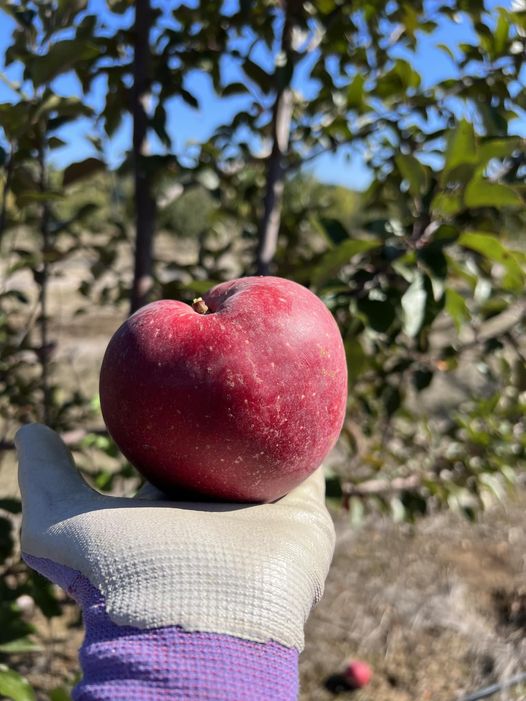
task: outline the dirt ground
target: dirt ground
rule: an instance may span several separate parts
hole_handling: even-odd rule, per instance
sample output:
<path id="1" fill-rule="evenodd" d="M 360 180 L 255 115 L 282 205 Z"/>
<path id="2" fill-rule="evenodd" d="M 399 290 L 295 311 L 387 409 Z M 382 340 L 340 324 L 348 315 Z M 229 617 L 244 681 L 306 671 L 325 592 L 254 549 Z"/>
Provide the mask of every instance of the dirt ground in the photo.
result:
<path id="1" fill-rule="evenodd" d="M 386 520 L 369 521 L 359 530 L 353 529 L 342 516 L 336 516 L 338 542 L 323 601 L 312 615 L 306 630 L 306 648 L 301 661 L 302 701 L 327 701 L 354 697 L 356 701 L 452 701 L 469 692 L 522 671 L 526 666 L 526 582 L 525 578 L 526 528 L 525 517 L 526 497 L 523 493 L 485 513 L 478 523 L 472 524 L 452 513 L 433 516 L 412 525 L 398 525 Z M 375 671 L 370 687 L 352 695 L 349 691 L 335 692 L 331 677 L 341 671 L 349 657 L 366 660 Z M 525 688 L 500 699 L 526 699 Z"/>
<path id="2" fill-rule="evenodd" d="M 526 669 L 526 490 L 487 511 L 474 525 L 453 514 L 434 515 L 413 525 L 400 525 L 381 518 L 367 520 L 360 528 L 352 527 L 345 513 L 333 513 L 337 531 L 337 546 L 324 597 L 306 625 L 306 647 L 300 660 L 301 701 L 453 701 L 465 694 Z M 122 319 L 110 314 L 71 317 L 71 298 L 82 272 L 81 266 L 53 287 L 54 334 L 58 342 L 57 362 L 64 376 L 71 377 L 83 392 L 96 393 L 98 373 L 105 345 Z M 46 692 L 77 674 L 76 652 L 82 640 L 82 628 L 74 605 L 65 605 L 63 618 L 48 623 L 27 611 L 37 625 L 44 652 L 13 661 L 39 689 L 39 701 L 48 698 Z M 367 660 L 374 672 L 371 684 L 360 692 L 342 688 L 339 675 L 349 657 Z M 11 456 L 0 465 L 1 494 L 16 494 L 15 463 Z M 526 686 L 515 688 L 496 697 L 501 700 L 526 699 Z"/>
<path id="3" fill-rule="evenodd" d="M 306 647 L 300 659 L 301 701 L 456 701 L 467 693 L 513 675 L 526 668 L 526 589 L 525 570 L 526 548 L 526 493 L 520 493 L 506 503 L 494 506 L 475 525 L 451 513 L 432 516 L 413 525 L 400 525 L 386 519 L 370 520 L 356 530 L 342 514 L 333 514 L 338 534 L 336 551 L 323 598 L 306 626 Z M 82 630 L 75 606 L 66 604 L 62 619 L 52 621 L 49 627 L 43 619 L 35 618 L 44 653 L 21 659 L 18 667 L 43 695 L 65 679 L 71 680 L 78 669 L 76 654 L 82 640 Z M 343 688 L 339 676 L 349 658 L 366 660 L 375 674 L 370 685 L 359 692 Z M 526 685 L 496 697 L 502 701 L 526 699 Z"/>

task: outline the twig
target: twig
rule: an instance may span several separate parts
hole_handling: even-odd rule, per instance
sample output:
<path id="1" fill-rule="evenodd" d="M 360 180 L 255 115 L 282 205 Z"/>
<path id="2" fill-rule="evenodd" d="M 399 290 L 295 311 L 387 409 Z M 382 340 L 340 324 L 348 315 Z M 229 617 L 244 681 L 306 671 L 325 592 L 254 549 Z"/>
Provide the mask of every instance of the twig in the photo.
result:
<path id="1" fill-rule="evenodd" d="M 458 701 L 478 701 L 493 695 L 501 691 L 526 681 L 526 672 L 522 672 L 501 682 L 493 684 L 458 699 Z"/>
<path id="2" fill-rule="evenodd" d="M 344 496 L 360 496 L 362 497 L 374 495 L 388 494 L 406 491 L 414 490 L 421 486 L 423 479 L 423 475 L 414 474 L 407 477 L 395 478 L 391 480 L 383 479 L 374 479 L 365 481 L 359 484 L 355 484 L 348 482 L 342 484 L 342 492 Z"/>

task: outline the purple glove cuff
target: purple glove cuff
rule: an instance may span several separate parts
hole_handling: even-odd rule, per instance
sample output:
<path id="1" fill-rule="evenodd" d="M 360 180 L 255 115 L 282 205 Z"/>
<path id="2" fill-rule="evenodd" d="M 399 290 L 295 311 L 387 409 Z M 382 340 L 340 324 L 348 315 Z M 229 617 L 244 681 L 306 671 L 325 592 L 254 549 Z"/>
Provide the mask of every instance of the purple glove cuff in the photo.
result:
<path id="1" fill-rule="evenodd" d="M 269 701 L 296 701 L 298 694 L 298 652 L 275 642 L 257 643 L 227 635 L 199 632 L 187 632 L 177 625 L 147 630 L 117 625 L 107 615 L 103 595 L 79 572 L 45 559 L 24 554 L 24 559 L 28 565 L 62 587 L 79 604 L 83 611 L 86 634 L 79 655 L 83 678 L 73 691 L 73 701 Z"/>

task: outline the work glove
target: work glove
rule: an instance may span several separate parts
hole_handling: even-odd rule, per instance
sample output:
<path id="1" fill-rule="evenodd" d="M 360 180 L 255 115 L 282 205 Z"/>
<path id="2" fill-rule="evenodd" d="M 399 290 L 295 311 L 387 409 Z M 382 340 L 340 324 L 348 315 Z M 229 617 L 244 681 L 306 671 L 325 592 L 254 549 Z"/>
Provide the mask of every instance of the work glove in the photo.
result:
<path id="1" fill-rule="evenodd" d="M 76 470 L 71 455 L 57 434 L 41 424 L 25 425 L 16 436 L 23 514 L 21 540 L 23 556 L 27 564 L 60 586 L 77 601 L 83 612 L 86 635 L 79 655 L 83 676 L 73 693 L 74 701 L 146 700 L 291 701 L 298 696 L 298 657 L 303 645 L 303 628 L 312 606 L 320 600 L 333 552 L 335 532 L 324 502 L 324 481 L 321 468 L 286 496 L 271 504 L 197 503 L 172 501 L 148 483 L 134 498 L 106 496 L 92 489 Z"/>

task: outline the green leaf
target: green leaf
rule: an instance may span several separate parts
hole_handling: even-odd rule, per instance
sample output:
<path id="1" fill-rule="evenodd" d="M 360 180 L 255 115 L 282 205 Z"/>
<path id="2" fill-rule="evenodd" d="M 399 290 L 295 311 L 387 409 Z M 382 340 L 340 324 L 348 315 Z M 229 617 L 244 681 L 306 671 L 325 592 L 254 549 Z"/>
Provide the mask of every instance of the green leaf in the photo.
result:
<path id="1" fill-rule="evenodd" d="M 458 244 L 476 252 L 490 260 L 500 264 L 506 269 L 507 273 L 506 287 L 513 290 L 518 288 L 522 285 L 524 278 L 523 268 L 516 258 L 521 254 L 505 247 L 500 240 L 494 235 L 481 232 L 465 232 L 458 238 Z"/>
<path id="2" fill-rule="evenodd" d="M 445 157 L 444 174 L 450 174 L 456 169 L 467 164 L 474 165 L 478 162 L 476 139 L 474 129 L 472 124 L 463 119 L 459 123 L 455 129 L 449 133 L 447 143 Z"/>
<path id="3" fill-rule="evenodd" d="M 519 194 L 510 187 L 506 185 L 485 180 L 479 177 L 474 177 L 467 185 L 464 195 L 464 203 L 467 208 L 472 209 L 483 207 L 506 207 L 521 208 L 524 204 L 522 199 Z"/>
<path id="4" fill-rule="evenodd" d="M 13 670 L 4 665 L 0 665 L 0 695 L 12 701 L 36 701 L 36 695 L 33 689 L 25 678 Z"/>
<path id="5" fill-rule="evenodd" d="M 337 245 L 349 240 L 349 233 L 340 220 L 333 218 L 321 218 L 320 222 L 323 232 L 330 243 L 334 245 Z"/>
<path id="6" fill-rule="evenodd" d="M 489 100 L 479 99 L 476 106 L 479 113 L 483 121 L 485 131 L 491 134 L 505 137 L 508 132 L 508 121 L 509 117 L 507 111 L 501 107 L 492 105 Z"/>
<path id="7" fill-rule="evenodd" d="M 347 106 L 352 109 L 356 109 L 361 108 L 364 104 L 364 88 L 365 78 L 363 74 L 357 73 L 352 80 L 347 89 Z"/>
<path id="8" fill-rule="evenodd" d="M 16 654 L 34 652 L 40 652 L 43 650 L 42 646 L 27 637 L 23 637 L 18 639 L 1 644 L 0 645 L 0 652 L 6 654 Z"/>
<path id="9" fill-rule="evenodd" d="M 268 93 L 272 90 L 273 84 L 273 76 L 265 71 L 264 69 L 250 59 L 246 59 L 243 64 L 243 69 L 246 74 L 253 82 L 257 84 L 264 93 Z"/>
<path id="10" fill-rule="evenodd" d="M 399 389 L 393 385 L 387 384 L 383 390 L 381 398 L 385 409 L 388 416 L 391 416 L 397 411 L 401 404 L 402 396 Z"/>
<path id="11" fill-rule="evenodd" d="M 463 208 L 462 193 L 459 191 L 453 191 L 451 192 L 439 192 L 433 199 L 431 203 L 431 208 L 433 212 L 440 214 L 446 217 L 450 217 L 459 213 Z"/>
<path id="12" fill-rule="evenodd" d="M 403 330 L 408 336 L 413 337 L 419 333 L 425 318 L 426 305 L 427 301 L 427 294 L 424 283 L 424 279 L 421 275 L 417 275 L 402 297 L 401 302 L 403 313 Z"/>
<path id="13" fill-rule="evenodd" d="M 30 68 L 34 83 L 37 87 L 49 82 L 58 75 L 68 71 L 78 62 L 91 59 L 99 55 L 99 47 L 94 43 L 82 40 L 72 39 L 60 41 L 52 45 L 46 55 L 33 57 L 30 64 Z"/>
<path id="14" fill-rule="evenodd" d="M 441 49 L 443 51 L 455 62 L 456 62 L 455 54 L 454 53 L 450 47 L 444 44 L 440 43 L 441 44 L 437 44 L 437 48 Z"/>
<path id="15" fill-rule="evenodd" d="M 429 176 L 427 168 L 422 164 L 412 155 L 398 154 L 395 159 L 397 167 L 404 180 L 408 182 L 409 186 L 409 190 L 412 195 L 416 197 L 426 192 L 429 186 Z"/>
<path id="16" fill-rule="evenodd" d="M 404 93 L 419 86 L 421 81 L 420 75 L 412 67 L 408 62 L 402 59 L 396 59 L 393 68 L 379 78 L 377 83 L 376 94 L 381 98 L 387 99 Z"/>
<path id="17" fill-rule="evenodd" d="M 32 597 L 46 618 L 50 618 L 60 616 L 62 612 L 61 607 L 55 596 L 53 585 L 39 573 L 32 571 L 28 580 L 28 592 Z"/>
<path id="18" fill-rule="evenodd" d="M 509 137 L 511 138 L 493 139 L 489 139 L 482 142 L 479 149 L 480 162 L 481 166 L 487 164 L 491 159 L 496 158 L 500 159 L 508 157 L 516 150 L 522 146 L 522 142 L 520 138 L 516 137 Z"/>
<path id="19" fill-rule="evenodd" d="M 344 340 L 344 345 L 346 354 L 349 382 L 351 384 L 358 378 L 368 363 L 368 358 L 363 348 L 358 339 L 354 338 Z"/>
<path id="20" fill-rule="evenodd" d="M 384 301 L 366 298 L 358 300 L 357 305 L 357 311 L 364 318 L 365 322 L 370 328 L 378 333 L 386 333 L 396 319 L 396 308 L 392 301 L 388 299 Z"/>
<path id="21" fill-rule="evenodd" d="M 493 34 L 493 57 L 496 58 L 506 53 L 507 46 L 510 26 L 510 24 L 507 12 L 500 8 L 499 11 L 499 18 Z"/>
<path id="22" fill-rule="evenodd" d="M 462 296 L 455 290 L 451 288 L 447 288 L 445 294 L 445 310 L 454 322 L 457 332 L 459 332 L 464 322 L 470 319 L 470 312 L 466 302 Z"/>
<path id="23" fill-rule="evenodd" d="M 506 251 L 501 242 L 495 235 L 481 232 L 465 232 L 458 238 L 458 245 L 471 249 L 492 260 L 502 262 L 506 255 Z"/>
<path id="24" fill-rule="evenodd" d="M 228 84 L 222 88 L 222 96 L 225 97 L 241 94 L 247 94 L 248 91 L 246 86 L 244 83 L 236 82 Z"/>
<path id="25" fill-rule="evenodd" d="M 341 487 L 341 480 L 339 476 L 334 474 L 327 474 L 325 480 L 326 490 L 325 494 L 326 498 L 333 498 L 341 499 L 342 495 L 343 495 Z"/>
<path id="26" fill-rule="evenodd" d="M 315 269 L 312 280 L 314 285 L 318 286 L 338 269 L 350 261 L 354 256 L 365 253 L 380 246 L 380 242 L 369 240 L 362 240 L 354 239 L 345 241 L 335 248 L 327 252 L 322 258 L 320 263 Z"/>
<path id="27" fill-rule="evenodd" d="M 49 693 L 49 701 L 71 701 L 71 696 L 67 689 L 61 686 L 54 689 Z"/>
<path id="28" fill-rule="evenodd" d="M 216 190 L 220 185 L 219 178 L 216 172 L 211 169 L 207 168 L 198 172 L 196 176 L 196 180 L 204 187 L 208 190 Z"/>
<path id="29" fill-rule="evenodd" d="M 50 149 L 60 148 L 66 145 L 66 142 L 58 137 L 54 136 L 51 136 L 48 140 L 47 144 Z"/>
<path id="30" fill-rule="evenodd" d="M 414 372 L 413 377 L 413 383 L 417 391 L 421 391 L 427 388 L 431 383 L 433 379 L 434 375 L 433 371 L 427 368 L 419 368 Z"/>
<path id="31" fill-rule="evenodd" d="M 195 109 L 199 109 L 199 103 L 197 99 L 194 95 L 184 88 L 180 88 L 180 94 L 183 100 L 190 106 Z"/>
<path id="32" fill-rule="evenodd" d="M 448 270 L 448 264 L 447 259 L 442 249 L 435 245 L 431 245 L 420 250 L 417 254 L 418 259 L 422 261 L 426 265 L 434 279 L 443 281 L 447 278 Z"/>
<path id="33" fill-rule="evenodd" d="M 112 12 L 120 14 L 123 14 L 134 5 L 134 0 L 108 0 L 108 4 Z"/>
<path id="34" fill-rule="evenodd" d="M 97 158 L 91 157 L 79 162 L 73 163 L 66 167 L 63 174 L 63 186 L 66 187 L 82 179 L 104 170 L 106 169 L 105 163 Z"/>

